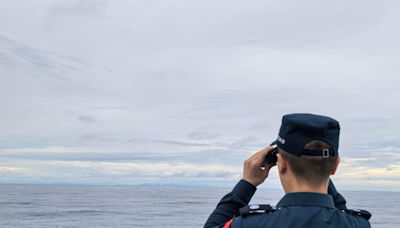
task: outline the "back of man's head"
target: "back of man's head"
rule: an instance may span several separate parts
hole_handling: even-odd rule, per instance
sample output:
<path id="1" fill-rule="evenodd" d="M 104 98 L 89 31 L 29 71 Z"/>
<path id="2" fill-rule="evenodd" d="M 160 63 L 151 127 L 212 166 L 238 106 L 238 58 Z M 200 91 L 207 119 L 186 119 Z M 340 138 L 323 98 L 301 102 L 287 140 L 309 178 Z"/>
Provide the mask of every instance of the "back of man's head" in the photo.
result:
<path id="1" fill-rule="evenodd" d="M 279 153 L 287 163 L 289 168 L 295 179 L 302 183 L 306 184 L 312 187 L 316 187 L 326 183 L 332 173 L 336 170 L 338 159 L 338 155 L 339 135 L 340 127 L 338 122 L 330 117 L 311 114 L 300 113 L 296 114 L 291 114 L 283 116 L 282 123 L 276 143 L 279 149 Z"/>
<path id="2" fill-rule="evenodd" d="M 314 156 L 308 156 L 304 155 L 299 157 L 291 154 L 283 150 L 279 150 L 279 152 L 286 161 L 287 161 L 289 168 L 295 177 L 300 182 L 304 183 L 312 187 L 316 187 L 326 183 L 330 176 L 336 165 L 337 156 L 329 157 L 326 158 Z M 318 150 L 329 149 L 330 145 L 324 141 L 318 140 L 314 140 L 305 145 L 305 149 L 312 150 Z"/>

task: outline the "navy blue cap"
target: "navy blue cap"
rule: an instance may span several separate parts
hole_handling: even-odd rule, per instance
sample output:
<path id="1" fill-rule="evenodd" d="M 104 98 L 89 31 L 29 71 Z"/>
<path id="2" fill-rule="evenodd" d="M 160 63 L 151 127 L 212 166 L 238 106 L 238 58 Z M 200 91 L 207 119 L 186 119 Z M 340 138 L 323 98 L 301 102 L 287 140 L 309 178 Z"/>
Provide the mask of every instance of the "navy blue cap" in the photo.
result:
<path id="1" fill-rule="evenodd" d="M 338 155 L 339 137 L 340 127 L 338 121 L 330 117 L 312 114 L 300 113 L 284 115 L 282 119 L 282 123 L 277 140 L 272 144 L 275 144 L 284 151 L 297 156 L 305 155 L 312 156 L 319 156 L 326 157 Z M 304 149 L 306 144 L 315 140 L 320 140 L 328 143 L 331 147 L 321 150 L 310 150 Z"/>

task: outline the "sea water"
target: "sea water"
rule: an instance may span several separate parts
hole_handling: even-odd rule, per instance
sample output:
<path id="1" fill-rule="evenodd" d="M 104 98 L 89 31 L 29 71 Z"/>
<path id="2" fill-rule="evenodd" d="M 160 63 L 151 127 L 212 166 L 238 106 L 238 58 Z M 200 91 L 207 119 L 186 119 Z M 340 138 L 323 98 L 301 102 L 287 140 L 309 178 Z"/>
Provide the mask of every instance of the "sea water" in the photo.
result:
<path id="1" fill-rule="evenodd" d="M 160 187 L 116 187 L 94 186 L 61 186 L 39 185 L 0 185 L 0 227 L 142 227 L 162 227 L 166 228 L 193 227 L 202 227 L 207 218 L 223 195 L 230 191 L 230 189 L 212 188 L 182 188 Z M 348 202 L 348 208 L 361 208 L 370 211 L 373 215 L 371 221 L 372 227 L 400 227 L 400 192 L 350 192 L 342 192 Z M 281 190 L 260 189 L 256 193 L 251 203 L 262 203 L 275 205 L 284 194 Z"/>

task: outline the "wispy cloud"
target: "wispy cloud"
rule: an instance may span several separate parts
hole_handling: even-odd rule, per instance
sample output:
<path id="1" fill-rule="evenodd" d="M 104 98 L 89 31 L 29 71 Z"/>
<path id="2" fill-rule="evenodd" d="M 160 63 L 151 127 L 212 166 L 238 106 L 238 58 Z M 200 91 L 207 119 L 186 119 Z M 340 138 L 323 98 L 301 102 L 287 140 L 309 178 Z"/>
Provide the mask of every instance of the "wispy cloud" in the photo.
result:
<path id="1" fill-rule="evenodd" d="M 199 165 L 183 163 L 170 163 L 156 162 L 148 163 L 126 162 L 104 162 L 82 161 L 42 161 L 20 160 L 13 162 L 7 162 L 10 164 L 4 164 L 0 161 L 0 171 L 2 175 L 2 183 L 6 182 L 10 180 L 30 178 L 40 182 L 45 183 L 50 180 L 56 183 L 72 183 L 76 182 L 90 184 L 98 184 L 106 181 L 110 184 L 116 184 L 135 185 L 145 183 L 173 183 L 183 178 L 190 182 L 215 180 L 216 181 L 231 181 L 240 177 L 240 169 L 238 167 L 217 165 Z"/>

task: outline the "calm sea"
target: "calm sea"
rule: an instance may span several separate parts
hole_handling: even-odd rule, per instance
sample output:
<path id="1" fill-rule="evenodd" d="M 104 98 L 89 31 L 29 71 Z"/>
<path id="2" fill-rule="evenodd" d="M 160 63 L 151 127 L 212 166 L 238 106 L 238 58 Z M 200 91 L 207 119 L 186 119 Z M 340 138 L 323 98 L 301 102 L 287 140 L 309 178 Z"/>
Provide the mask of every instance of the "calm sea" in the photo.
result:
<path id="1" fill-rule="evenodd" d="M 126 187 L 72 186 L 20 185 L 0 185 L 0 227 L 165 227 L 172 227 L 176 228 L 183 227 L 202 227 L 209 214 L 214 208 L 219 199 L 231 189 L 187 188 Z M 373 227 L 400 227 L 400 193 L 396 192 L 341 192 L 347 198 L 349 208 L 364 208 L 374 213 L 371 222 Z M 259 189 L 251 202 L 276 204 L 282 196 L 283 192 L 276 190 Z"/>

